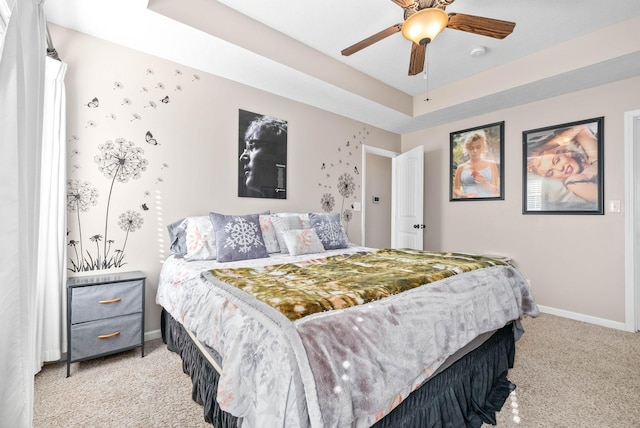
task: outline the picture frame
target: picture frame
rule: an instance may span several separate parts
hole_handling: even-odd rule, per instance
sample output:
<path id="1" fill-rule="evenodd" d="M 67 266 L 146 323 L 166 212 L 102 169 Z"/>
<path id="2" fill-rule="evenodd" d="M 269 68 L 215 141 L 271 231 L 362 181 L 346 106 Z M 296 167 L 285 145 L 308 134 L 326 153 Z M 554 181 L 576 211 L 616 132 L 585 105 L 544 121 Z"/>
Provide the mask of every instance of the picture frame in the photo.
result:
<path id="1" fill-rule="evenodd" d="M 603 154 L 604 117 L 597 117 L 525 131 L 523 133 L 523 214 L 585 214 L 604 215 L 604 163 Z"/>
<path id="2" fill-rule="evenodd" d="M 287 147 L 288 121 L 274 117 L 239 109 L 238 156 L 238 197 L 281 199 L 287 199 Z"/>
<path id="3" fill-rule="evenodd" d="M 450 133 L 450 172 L 449 201 L 504 200 L 504 121 L 493 123 Z"/>

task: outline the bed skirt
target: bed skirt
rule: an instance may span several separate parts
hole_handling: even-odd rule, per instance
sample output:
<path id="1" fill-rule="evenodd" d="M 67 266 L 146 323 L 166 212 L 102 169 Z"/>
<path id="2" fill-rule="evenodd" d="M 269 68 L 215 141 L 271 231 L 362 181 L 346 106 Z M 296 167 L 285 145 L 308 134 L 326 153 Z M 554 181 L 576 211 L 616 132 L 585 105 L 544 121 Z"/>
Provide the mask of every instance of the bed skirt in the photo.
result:
<path id="1" fill-rule="evenodd" d="M 514 334 L 512 324 L 508 324 L 494 334 L 477 348 L 460 358 L 445 370 L 431 378 L 423 385 L 407 397 L 403 402 L 384 418 L 374 425 L 375 428 L 410 427 L 432 428 L 448 426 L 457 427 L 479 428 L 484 423 L 496 425 L 496 412 L 500 410 L 510 393 L 516 388 L 507 378 L 508 369 L 513 367 L 515 353 Z M 219 374 L 193 341 L 182 325 L 173 319 L 170 314 L 163 309 L 161 322 L 162 338 L 168 349 L 179 354 L 182 360 L 183 369 L 192 379 L 192 399 L 203 406 L 204 420 L 217 428 L 235 428 L 239 425 L 237 418 L 221 410 L 218 405 L 216 399 Z"/>

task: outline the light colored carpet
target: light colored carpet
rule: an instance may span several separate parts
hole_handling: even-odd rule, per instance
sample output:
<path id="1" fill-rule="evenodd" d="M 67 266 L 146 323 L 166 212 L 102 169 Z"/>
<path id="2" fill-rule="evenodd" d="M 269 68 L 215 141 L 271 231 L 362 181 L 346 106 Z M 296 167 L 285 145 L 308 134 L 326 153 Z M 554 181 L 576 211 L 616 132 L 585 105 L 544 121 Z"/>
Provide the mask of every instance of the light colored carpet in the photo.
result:
<path id="1" fill-rule="evenodd" d="M 640 334 L 632 334 L 544 314 L 538 319 L 524 319 L 526 333 L 517 344 L 515 367 L 510 371 L 509 379 L 517 385 L 516 393 L 508 399 L 498 417 L 498 427 L 640 428 Z M 202 408 L 191 400 L 191 381 L 182 371 L 180 357 L 167 350 L 160 340 L 147 342 L 145 358 L 141 358 L 139 349 L 108 357 L 72 364 L 71 377 L 66 378 L 66 364 L 47 364 L 35 379 L 34 427 L 212 427 L 204 423 Z"/>

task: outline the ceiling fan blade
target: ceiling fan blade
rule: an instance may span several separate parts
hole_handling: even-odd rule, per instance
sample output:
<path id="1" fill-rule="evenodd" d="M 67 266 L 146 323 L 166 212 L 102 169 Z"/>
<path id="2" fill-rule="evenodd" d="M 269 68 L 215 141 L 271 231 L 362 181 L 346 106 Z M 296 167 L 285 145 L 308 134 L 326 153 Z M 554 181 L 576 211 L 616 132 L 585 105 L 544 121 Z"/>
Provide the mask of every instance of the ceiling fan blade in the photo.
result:
<path id="1" fill-rule="evenodd" d="M 341 55 L 347 56 L 351 55 L 391 35 L 401 31 L 402 24 L 396 24 L 394 25 L 358 42 L 351 46 L 341 51 Z"/>
<path id="2" fill-rule="evenodd" d="M 516 24 L 512 22 L 477 16 L 457 13 L 451 13 L 449 16 L 449 21 L 447 27 L 458 30 L 472 33 L 495 38 L 502 39 L 511 34 Z"/>
<path id="3" fill-rule="evenodd" d="M 415 1 L 413 0 L 391 0 L 391 1 L 399 6 L 404 8 L 412 5 Z"/>
<path id="4" fill-rule="evenodd" d="M 412 42 L 412 47 L 411 52 L 408 75 L 412 76 L 416 75 L 420 73 L 424 70 L 426 50 L 426 45 L 420 45 Z"/>

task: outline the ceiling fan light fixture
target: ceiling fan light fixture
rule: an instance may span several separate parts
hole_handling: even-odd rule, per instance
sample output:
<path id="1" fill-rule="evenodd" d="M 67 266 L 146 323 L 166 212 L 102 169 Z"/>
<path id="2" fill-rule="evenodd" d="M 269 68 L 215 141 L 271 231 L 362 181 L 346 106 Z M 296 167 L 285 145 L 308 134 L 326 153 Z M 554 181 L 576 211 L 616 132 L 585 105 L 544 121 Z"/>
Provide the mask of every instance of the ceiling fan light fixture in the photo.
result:
<path id="1" fill-rule="evenodd" d="M 437 8 L 425 8 L 415 13 L 405 20 L 402 26 L 402 35 L 407 39 L 417 44 L 421 44 L 425 45 L 432 41 L 448 24 L 448 15 L 444 10 Z"/>

